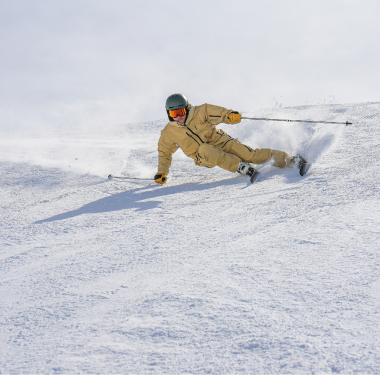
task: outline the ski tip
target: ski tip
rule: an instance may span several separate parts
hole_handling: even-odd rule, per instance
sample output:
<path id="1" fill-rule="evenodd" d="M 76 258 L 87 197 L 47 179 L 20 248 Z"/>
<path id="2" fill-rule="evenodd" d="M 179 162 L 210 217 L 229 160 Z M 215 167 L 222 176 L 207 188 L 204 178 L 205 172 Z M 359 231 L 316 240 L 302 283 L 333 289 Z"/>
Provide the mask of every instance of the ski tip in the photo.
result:
<path id="1" fill-rule="evenodd" d="M 261 172 L 256 171 L 255 172 L 250 179 L 251 184 L 253 184 L 257 179 L 260 173 Z"/>
<path id="2" fill-rule="evenodd" d="M 309 166 L 308 167 L 308 162 L 302 155 L 298 154 L 297 153 L 296 157 L 299 158 L 299 162 L 298 166 L 300 175 L 303 176 L 305 175 L 307 171 Z"/>
<path id="3" fill-rule="evenodd" d="M 300 171 L 299 171 L 301 176 L 304 176 L 306 174 L 308 167 L 308 163 L 306 162 L 307 163 L 303 163 L 300 169 Z"/>
<path id="4" fill-rule="evenodd" d="M 113 177 L 113 175 L 111 173 L 109 176 L 108 174 L 108 179 L 112 179 Z"/>

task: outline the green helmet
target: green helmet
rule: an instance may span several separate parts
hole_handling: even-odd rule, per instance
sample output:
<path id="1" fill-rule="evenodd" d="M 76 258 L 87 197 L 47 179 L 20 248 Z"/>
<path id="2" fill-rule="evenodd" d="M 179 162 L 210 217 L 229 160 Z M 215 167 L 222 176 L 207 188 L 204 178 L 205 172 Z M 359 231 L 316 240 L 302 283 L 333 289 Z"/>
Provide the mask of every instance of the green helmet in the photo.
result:
<path id="1" fill-rule="evenodd" d="M 177 93 L 169 96 L 166 101 L 166 105 L 165 106 L 167 111 L 172 110 L 174 110 L 186 107 L 187 109 L 188 105 L 188 101 L 187 99 L 184 95 Z"/>

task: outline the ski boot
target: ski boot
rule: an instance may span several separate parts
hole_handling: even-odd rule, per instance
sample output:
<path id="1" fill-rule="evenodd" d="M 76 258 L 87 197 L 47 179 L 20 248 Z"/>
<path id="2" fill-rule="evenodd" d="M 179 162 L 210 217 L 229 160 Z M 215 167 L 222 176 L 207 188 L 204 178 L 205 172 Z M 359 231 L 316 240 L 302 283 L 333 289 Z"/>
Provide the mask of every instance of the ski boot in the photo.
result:
<path id="1" fill-rule="evenodd" d="M 308 162 L 299 154 L 296 155 L 291 157 L 290 166 L 294 166 L 298 168 L 299 170 L 300 175 L 302 176 L 306 174 L 308 167 Z"/>
<path id="2" fill-rule="evenodd" d="M 260 173 L 256 170 L 250 165 L 249 164 L 242 161 L 239 164 L 237 172 L 241 174 L 242 175 L 247 175 L 250 177 L 250 181 L 252 184 L 256 181 L 259 174 Z"/>

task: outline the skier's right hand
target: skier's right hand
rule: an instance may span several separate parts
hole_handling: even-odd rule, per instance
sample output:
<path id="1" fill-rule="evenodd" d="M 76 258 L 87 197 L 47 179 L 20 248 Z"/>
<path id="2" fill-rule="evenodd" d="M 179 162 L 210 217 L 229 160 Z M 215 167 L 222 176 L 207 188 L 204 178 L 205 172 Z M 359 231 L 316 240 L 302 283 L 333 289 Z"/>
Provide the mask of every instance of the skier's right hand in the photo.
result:
<path id="1" fill-rule="evenodd" d="M 228 119 L 229 123 L 233 124 L 240 123 L 242 115 L 238 112 L 236 111 L 234 111 L 228 114 Z"/>
<path id="2" fill-rule="evenodd" d="M 157 173 L 154 178 L 155 182 L 159 184 L 165 184 L 167 180 L 167 176 L 165 174 L 161 173 Z"/>

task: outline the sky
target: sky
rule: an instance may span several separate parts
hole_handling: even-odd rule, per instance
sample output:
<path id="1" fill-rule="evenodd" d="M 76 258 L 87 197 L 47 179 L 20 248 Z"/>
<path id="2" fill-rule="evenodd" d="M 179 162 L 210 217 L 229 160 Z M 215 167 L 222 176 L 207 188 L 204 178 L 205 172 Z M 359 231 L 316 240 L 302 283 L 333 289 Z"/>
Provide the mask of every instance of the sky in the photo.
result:
<path id="1" fill-rule="evenodd" d="M 380 2 L 376 0 L 323 0 L 315 1 L 293 0 L 203 0 L 199 1 L 145 0 L 134 1 L 122 0 L 54 0 L 0 0 L 0 131 L 54 127 L 106 126 L 166 118 L 164 104 L 167 97 L 174 92 L 184 93 L 192 104 L 212 103 L 243 112 L 272 106 L 290 106 L 331 103 L 379 102 L 380 73 L 379 24 Z"/>

